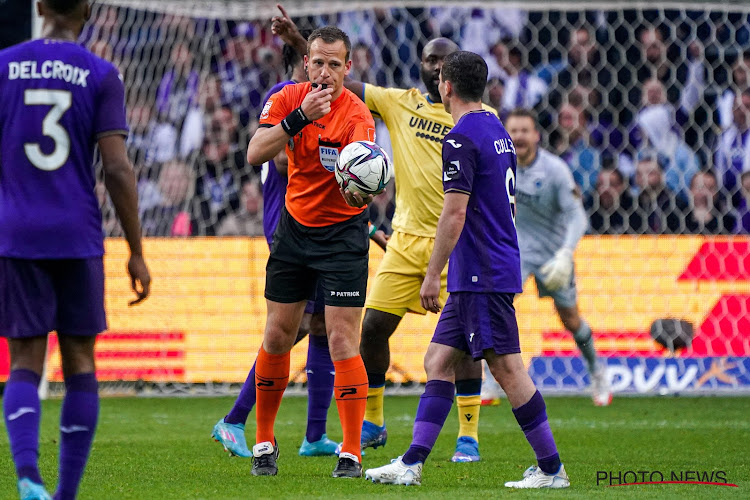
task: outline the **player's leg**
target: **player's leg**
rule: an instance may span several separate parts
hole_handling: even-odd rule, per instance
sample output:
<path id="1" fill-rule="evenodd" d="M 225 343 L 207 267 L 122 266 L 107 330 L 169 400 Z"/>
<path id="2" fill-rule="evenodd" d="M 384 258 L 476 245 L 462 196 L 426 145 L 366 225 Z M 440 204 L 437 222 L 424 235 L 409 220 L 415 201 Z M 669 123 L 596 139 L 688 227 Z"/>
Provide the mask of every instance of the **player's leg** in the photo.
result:
<path id="1" fill-rule="evenodd" d="M 220 443 L 230 456 L 251 457 L 253 453 L 248 449 L 245 433 L 245 427 L 247 419 L 256 402 L 255 369 L 255 361 L 242 387 L 238 396 L 229 412 L 213 426 L 211 437 L 216 441 Z M 299 328 L 295 345 L 307 336 L 310 330 L 310 314 L 305 314 Z"/>
<path id="2" fill-rule="evenodd" d="M 64 260 L 56 266 L 54 275 L 58 306 L 57 313 L 57 327 L 66 393 L 62 405 L 60 421 L 60 447 L 59 476 L 56 499 L 74 499 L 85 469 L 98 422 L 99 408 L 98 382 L 96 378 L 94 349 L 96 336 L 107 328 L 104 306 L 104 271 L 102 258 Z"/>
<path id="3" fill-rule="evenodd" d="M 502 393 L 502 389 L 493 376 L 485 359 L 483 362 L 484 374 L 482 385 L 482 405 L 486 406 L 499 405 Z M 527 281 L 530 275 L 535 275 L 539 267 L 528 262 L 522 259 L 521 264 L 521 278 L 523 285 Z"/>
<path id="4" fill-rule="evenodd" d="M 267 304 L 267 317 L 263 340 L 256 362 L 255 370 L 256 400 L 256 443 L 253 448 L 253 463 L 251 474 L 256 475 L 276 475 L 278 470 L 276 463 L 278 451 L 274 433 L 274 425 L 283 394 L 288 384 L 290 366 L 290 351 L 295 342 L 308 299 L 313 298 L 317 279 L 316 272 L 306 266 L 304 254 L 305 238 L 299 231 L 299 226 L 284 209 L 275 234 L 275 241 L 266 268 L 265 296 Z"/>
<path id="5" fill-rule="evenodd" d="M 504 483 L 507 487 L 520 488 L 564 488 L 569 486 L 569 481 L 559 457 L 555 441 L 547 419 L 546 406 L 543 397 L 536 389 L 524 366 L 520 353 L 499 355 L 489 349 L 486 355 L 491 371 L 504 390 L 516 419 L 524 433 L 537 458 L 537 466 L 532 466 L 525 472 L 522 480 Z"/>
<path id="6" fill-rule="evenodd" d="M 513 304 L 514 294 L 506 293 L 495 293 L 491 294 L 476 294 L 478 301 L 474 310 L 484 310 L 488 313 L 479 319 L 473 328 L 476 332 L 472 349 L 481 348 L 484 356 L 494 377 L 501 385 L 516 418 L 537 457 L 538 468 L 529 468 L 522 481 L 506 483 L 506 486 L 520 488 L 535 488 L 546 487 L 557 488 L 569 486 L 569 482 L 560 461 L 555 442 L 548 424 L 545 403 L 527 372 L 520 354 L 520 346 L 517 323 Z"/>
<path id="7" fill-rule="evenodd" d="M 361 452 L 360 439 L 366 404 L 368 383 L 366 370 L 359 352 L 359 324 L 361 316 L 361 308 L 355 307 L 326 305 L 326 324 L 331 355 L 335 369 L 334 393 L 343 431 L 343 440 L 339 457 L 339 463 L 334 473 L 334 477 L 361 477 Z"/>
<path id="8" fill-rule="evenodd" d="M 94 354 L 95 336 L 73 336 L 60 333 L 59 338 L 63 374 L 66 391 L 61 410 L 60 425 L 60 445 L 59 480 L 55 498 L 64 499 L 74 499 L 85 469 L 98 422 L 99 406 L 98 384 L 95 373 Z"/>
<path id="9" fill-rule="evenodd" d="M 3 396 L 3 411 L 10 444 L 10 450 L 16 469 L 19 493 L 23 498 L 37 491 L 43 499 L 44 485 L 38 467 L 39 445 L 39 428 L 41 412 L 38 390 L 45 358 L 47 343 L 47 335 L 28 338 L 8 338 L 11 365 Z"/>
<path id="10" fill-rule="evenodd" d="M 18 488 L 21 498 L 28 497 L 51 498 L 45 489 L 38 467 L 39 443 L 39 427 L 41 412 L 38 390 L 46 354 L 48 332 L 55 330 L 55 317 L 57 305 L 53 281 L 44 261 L 0 257 L 0 336 L 7 337 L 10 356 L 10 372 L 3 395 L 3 409 L 5 424 L 9 439 L 10 449 L 18 478 Z"/>
<path id="11" fill-rule="evenodd" d="M 455 371 L 457 364 L 463 360 L 468 350 L 468 346 L 463 327 L 456 309 L 455 298 L 452 294 L 446 303 L 425 357 L 425 367 L 428 381 L 419 403 L 413 429 L 413 437 L 410 447 L 404 455 L 384 466 L 366 471 L 366 478 L 376 482 L 392 484 L 417 485 L 421 484 L 422 466 L 432 449 L 450 411 L 455 390 Z"/>
<path id="12" fill-rule="evenodd" d="M 575 273 L 573 273 L 569 285 L 559 290 L 553 291 L 547 291 L 544 287 L 540 288 L 540 295 L 553 297 L 555 308 L 566 330 L 572 334 L 586 364 L 592 383 L 592 398 L 596 406 L 608 406 L 611 402 L 612 396 L 606 374 L 606 369 L 598 360 L 591 328 L 586 321 L 580 317 L 577 301 L 577 291 L 575 281 Z"/>
<path id="13" fill-rule="evenodd" d="M 405 310 L 394 313 L 368 308 L 365 312 L 362 328 L 362 335 L 360 350 L 367 372 L 368 380 L 368 393 L 362 433 L 362 448 L 383 446 L 387 439 L 387 432 L 384 420 L 384 392 L 387 372 L 390 365 L 390 354 L 389 339 L 393 334 L 401 320 Z"/>
<path id="14" fill-rule="evenodd" d="M 482 361 L 475 361 L 470 356 L 466 356 L 457 364 L 455 378 L 457 412 L 459 423 L 459 428 L 455 452 L 451 460 L 455 462 L 475 462 L 480 460 L 478 441 L 478 430 L 481 402 L 480 394 L 482 383 Z"/>
<path id="15" fill-rule="evenodd" d="M 483 373 L 482 385 L 480 395 L 481 406 L 498 406 L 501 402 L 501 388 L 494 378 L 485 360 L 482 361 Z"/>
<path id="16" fill-rule="evenodd" d="M 307 425 L 305 438 L 299 450 L 299 454 L 305 456 L 327 456 L 335 454 L 338 443 L 328 439 L 326 431 L 328 411 L 332 400 L 334 381 L 334 368 L 329 349 L 325 323 L 323 292 L 319 290 L 316 295 L 316 300 L 309 302 L 306 310 L 313 313 L 304 315 L 309 318 L 309 344 L 306 368 L 307 378 L 308 404 Z"/>
<path id="17" fill-rule="evenodd" d="M 254 475 L 276 475 L 277 471 L 276 460 L 278 456 L 278 449 L 275 438 L 274 425 L 284 392 L 288 384 L 290 371 L 290 351 L 293 346 L 304 311 L 306 300 L 288 303 L 275 301 L 267 298 L 267 318 L 263 341 L 256 360 L 255 384 L 256 388 L 256 443 L 253 447 L 253 464 L 251 472 Z"/>

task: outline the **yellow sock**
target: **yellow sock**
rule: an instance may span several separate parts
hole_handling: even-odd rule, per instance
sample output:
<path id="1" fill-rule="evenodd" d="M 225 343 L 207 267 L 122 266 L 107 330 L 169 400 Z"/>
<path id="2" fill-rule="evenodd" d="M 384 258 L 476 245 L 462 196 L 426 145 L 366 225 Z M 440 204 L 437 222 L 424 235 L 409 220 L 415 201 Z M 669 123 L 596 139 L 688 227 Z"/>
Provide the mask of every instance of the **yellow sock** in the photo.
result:
<path id="1" fill-rule="evenodd" d="M 383 401 L 384 401 L 384 386 L 374 388 L 372 387 L 368 388 L 366 410 L 364 420 L 382 427 L 384 424 Z"/>
<path id="2" fill-rule="evenodd" d="M 462 396 L 458 395 L 456 398 L 457 402 L 459 423 L 459 428 L 458 437 L 468 436 L 474 439 L 478 442 L 478 423 L 481 404 L 481 400 L 479 395 Z"/>

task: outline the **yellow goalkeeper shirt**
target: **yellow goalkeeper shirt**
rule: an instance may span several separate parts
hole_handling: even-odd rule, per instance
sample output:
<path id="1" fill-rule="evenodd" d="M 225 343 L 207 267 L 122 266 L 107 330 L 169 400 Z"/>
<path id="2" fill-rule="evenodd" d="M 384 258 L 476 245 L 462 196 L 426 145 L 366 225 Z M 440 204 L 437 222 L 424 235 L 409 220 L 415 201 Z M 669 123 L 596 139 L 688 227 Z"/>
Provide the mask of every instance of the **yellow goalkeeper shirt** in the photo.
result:
<path id="1" fill-rule="evenodd" d="M 396 208 L 392 224 L 394 230 L 413 235 L 434 238 L 436 233 L 437 222 L 442 209 L 444 196 L 442 180 L 442 140 L 454 125 L 451 115 L 445 111 L 443 104 L 433 102 L 416 88 L 407 89 L 385 88 L 365 83 L 364 90 L 365 102 L 373 115 L 382 119 L 389 130 L 393 151 L 394 174 L 396 181 Z M 484 105 L 485 109 L 494 113 L 494 108 Z"/>

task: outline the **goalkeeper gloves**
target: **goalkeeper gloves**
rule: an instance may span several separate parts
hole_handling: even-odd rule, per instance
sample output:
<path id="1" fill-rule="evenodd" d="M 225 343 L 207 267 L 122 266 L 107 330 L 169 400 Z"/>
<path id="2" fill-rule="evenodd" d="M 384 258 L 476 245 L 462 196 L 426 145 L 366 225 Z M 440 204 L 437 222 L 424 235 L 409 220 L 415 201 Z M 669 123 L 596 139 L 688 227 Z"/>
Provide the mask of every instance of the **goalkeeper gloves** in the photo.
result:
<path id="1" fill-rule="evenodd" d="M 570 249 L 563 247 L 556 252 L 554 256 L 542 266 L 540 270 L 542 275 L 541 280 L 544 286 L 550 291 L 556 291 L 568 285 L 570 281 L 573 269 L 573 254 Z"/>

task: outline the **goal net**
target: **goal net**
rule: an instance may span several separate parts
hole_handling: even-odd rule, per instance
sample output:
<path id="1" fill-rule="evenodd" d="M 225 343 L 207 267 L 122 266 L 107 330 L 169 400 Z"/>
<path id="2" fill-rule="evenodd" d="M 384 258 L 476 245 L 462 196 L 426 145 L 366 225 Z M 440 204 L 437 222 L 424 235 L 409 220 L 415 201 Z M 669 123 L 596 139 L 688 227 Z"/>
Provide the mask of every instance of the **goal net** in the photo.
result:
<path id="1" fill-rule="evenodd" d="M 746 236 L 750 228 L 750 6 L 740 2 L 548 2 L 428 2 L 290 1 L 285 8 L 302 29 L 335 23 L 350 35 L 353 47 L 352 77 L 375 85 L 420 88 L 420 53 L 428 39 L 442 35 L 485 57 L 491 73 L 485 100 L 503 117 L 516 106 L 533 108 L 539 115 L 543 146 L 567 161 L 582 192 L 591 227 L 576 251 L 576 278 L 581 315 L 591 324 L 597 348 L 616 392 L 636 393 L 715 392 L 747 390 L 750 385 L 750 243 Z M 131 133 L 127 145 L 136 169 L 146 251 L 154 278 L 152 298 L 135 308 L 126 307 L 129 291 L 123 268 L 127 253 L 114 212 L 100 182 L 98 186 L 107 236 L 107 303 L 110 331 L 99 338 L 97 363 L 104 388 L 152 393 L 212 394 L 235 390 L 245 377 L 260 344 L 265 315 L 264 270 L 268 252 L 260 224 L 262 171 L 245 164 L 246 145 L 255 130 L 265 92 L 287 76 L 282 63 L 282 44 L 269 30 L 276 2 L 103 0 L 93 3 L 93 15 L 80 41 L 93 52 L 116 63 L 124 76 Z M 550 300 L 539 300 L 532 279 L 516 302 L 525 360 L 537 385 L 545 392 L 583 392 L 589 379 L 571 335 L 563 329 Z M 422 360 L 437 317 L 408 315 L 391 342 L 392 364 L 388 379 L 398 387 L 425 381 Z M 372 222 L 389 232 L 394 207 L 393 186 L 372 205 Z M 292 352 L 293 382 L 305 383 L 306 340 Z M 62 379 L 55 338 L 51 340 L 48 376 L 53 385 Z M 375 270 L 383 252 L 372 249 L 371 274 Z M 388 149 L 387 130 L 379 124 L 378 136 Z"/>

